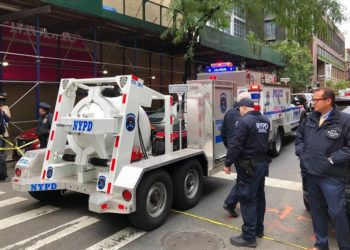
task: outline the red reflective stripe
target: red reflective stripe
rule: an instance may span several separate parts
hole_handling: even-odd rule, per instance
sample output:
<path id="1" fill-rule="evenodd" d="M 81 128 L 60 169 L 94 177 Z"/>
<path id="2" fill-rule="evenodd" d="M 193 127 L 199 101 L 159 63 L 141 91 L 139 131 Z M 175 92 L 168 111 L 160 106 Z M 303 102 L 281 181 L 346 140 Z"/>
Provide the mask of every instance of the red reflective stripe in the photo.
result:
<path id="1" fill-rule="evenodd" d="M 124 210 L 125 206 L 122 204 L 118 204 L 118 209 Z"/>
<path id="2" fill-rule="evenodd" d="M 44 170 L 42 175 L 42 179 L 45 179 L 46 174 L 46 170 Z"/>
<path id="3" fill-rule="evenodd" d="M 117 148 L 119 145 L 119 136 L 116 136 L 114 148 L 115 146 Z"/>
<path id="4" fill-rule="evenodd" d="M 172 126 L 173 122 L 173 118 L 171 114 L 170 119 L 170 123 Z"/>
<path id="5" fill-rule="evenodd" d="M 54 137 L 54 131 L 51 132 L 50 140 L 52 141 Z"/>
<path id="6" fill-rule="evenodd" d="M 125 104 L 126 102 L 126 96 L 128 95 L 124 94 L 123 93 L 122 104 Z"/>
<path id="7" fill-rule="evenodd" d="M 60 103 L 62 100 L 62 95 L 59 95 L 58 102 Z"/>
<path id="8" fill-rule="evenodd" d="M 114 157 L 112 160 L 111 167 L 111 171 L 114 171 L 116 162 L 116 160 Z"/>
<path id="9" fill-rule="evenodd" d="M 109 181 L 107 189 L 107 193 L 110 193 L 111 191 L 111 183 Z"/>
<path id="10" fill-rule="evenodd" d="M 173 143 L 173 137 L 171 133 L 170 138 L 170 143 Z"/>
<path id="11" fill-rule="evenodd" d="M 171 95 L 170 98 L 170 106 L 173 106 L 173 99 Z"/>
<path id="12" fill-rule="evenodd" d="M 101 203 L 101 207 L 102 211 L 103 209 L 107 209 L 108 208 L 108 204 L 106 203 L 102 204 Z"/>
<path id="13" fill-rule="evenodd" d="M 47 150 L 46 160 L 49 160 L 50 156 L 50 150 Z"/>
<path id="14" fill-rule="evenodd" d="M 54 121 L 57 121 L 58 116 L 58 112 L 55 113 Z"/>
<path id="15" fill-rule="evenodd" d="M 138 81 L 138 77 L 133 75 L 132 76 L 132 80 Z"/>

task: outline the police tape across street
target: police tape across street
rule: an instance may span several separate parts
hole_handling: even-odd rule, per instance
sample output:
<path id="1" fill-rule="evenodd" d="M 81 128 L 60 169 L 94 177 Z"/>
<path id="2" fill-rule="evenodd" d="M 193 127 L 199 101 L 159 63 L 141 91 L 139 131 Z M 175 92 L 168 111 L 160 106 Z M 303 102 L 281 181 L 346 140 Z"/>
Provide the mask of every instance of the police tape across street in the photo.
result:
<path id="1" fill-rule="evenodd" d="M 1 137 L 0 139 L 4 141 L 6 143 L 10 145 L 12 147 L 0 147 L 0 150 L 10 151 L 11 150 L 15 150 L 20 153 L 21 156 L 25 155 L 24 154 L 24 152 L 20 149 L 22 149 L 32 144 L 37 142 L 38 141 L 40 140 L 36 139 L 20 146 L 17 146 L 10 141 L 5 139 L 6 138 Z"/>

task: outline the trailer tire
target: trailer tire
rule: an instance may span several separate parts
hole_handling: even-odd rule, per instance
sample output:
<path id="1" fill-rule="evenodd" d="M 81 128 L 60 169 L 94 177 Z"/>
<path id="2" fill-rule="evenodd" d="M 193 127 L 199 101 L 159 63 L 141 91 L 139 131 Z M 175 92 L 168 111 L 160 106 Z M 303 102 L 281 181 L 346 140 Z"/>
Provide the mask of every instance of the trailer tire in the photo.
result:
<path id="1" fill-rule="evenodd" d="M 30 196 L 37 200 L 44 202 L 52 202 L 58 200 L 62 197 L 62 195 L 64 192 L 64 190 L 52 190 L 48 191 L 30 191 L 28 192 Z"/>
<path id="2" fill-rule="evenodd" d="M 276 157 L 281 153 L 282 146 L 283 134 L 282 130 L 280 129 L 278 129 L 274 140 L 272 143 L 272 147 L 269 153 L 271 156 Z"/>
<path id="3" fill-rule="evenodd" d="M 177 166 L 173 173 L 174 193 L 174 200 L 173 207 L 178 209 L 185 210 L 189 209 L 195 206 L 199 201 L 202 195 L 204 182 L 203 181 L 203 171 L 200 162 L 194 159 L 184 161 L 181 166 Z"/>
<path id="4" fill-rule="evenodd" d="M 158 227 L 163 224 L 169 214 L 173 199 L 173 186 L 172 181 L 168 173 L 164 171 L 155 171 L 147 174 L 143 177 L 137 188 L 136 195 L 136 211 L 129 215 L 129 219 L 132 225 L 137 228 L 146 231 L 150 231 Z"/>

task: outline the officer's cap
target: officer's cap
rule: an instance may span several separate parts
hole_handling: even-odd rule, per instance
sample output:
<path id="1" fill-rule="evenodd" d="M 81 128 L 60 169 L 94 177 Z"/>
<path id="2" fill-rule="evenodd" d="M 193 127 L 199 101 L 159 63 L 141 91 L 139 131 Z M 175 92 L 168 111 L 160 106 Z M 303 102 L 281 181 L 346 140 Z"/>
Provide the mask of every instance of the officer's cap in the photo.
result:
<path id="1" fill-rule="evenodd" d="M 44 102 L 40 102 L 39 104 L 39 108 L 40 107 L 46 110 L 50 110 L 51 108 L 52 107 L 48 104 Z"/>
<path id="2" fill-rule="evenodd" d="M 254 103 L 251 99 L 247 98 L 242 98 L 244 99 L 240 99 L 242 100 L 238 102 L 238 105 L 239 107 L 242 106 L 254 108 Z"/>

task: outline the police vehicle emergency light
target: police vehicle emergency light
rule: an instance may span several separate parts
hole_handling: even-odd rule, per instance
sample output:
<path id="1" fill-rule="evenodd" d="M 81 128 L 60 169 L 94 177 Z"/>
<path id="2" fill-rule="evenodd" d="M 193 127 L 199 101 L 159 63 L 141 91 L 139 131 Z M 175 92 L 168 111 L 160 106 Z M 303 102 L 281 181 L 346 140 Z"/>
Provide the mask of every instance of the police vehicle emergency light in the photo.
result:
<path id="1" fill-rule="evenodd" d="M 291 89 L 289 85 L 277 82 L 277 77 L 273 74 L 261 72 L 245 70 L 239 70 L 230 63 L 216 63 L 207 68 L 205 73 L 198 74 L 197 79 L 210 79 L 214 81 L 224 80 L 232 82 L 234 91 L 233 95 L 235 99 L 241 92 L 247 92 L 251 93 L 251 97 L 255 104 L 255 109 L 259 111 L 271 121 L 271 129 L 269 137 L 270 147 L 269 153 L 273 156 L 277 156 L 280 154 L 282 146 L 282 138 L 296 130 L 305 114 L 304 108 L 300 105 L 295 105 L 291 103 Z M 226 70 L 228 65 L 231 65 L 232 70 Z M 225 70 L 220 70 L 221 66 L 225 68 Z"/>
<path id="2" fill-rule="evenodd" d="M 178 209 L 188 209 L 198 204 L 203 188 L 203 177 L 207 176 L 217 165 L 218 160 L 226 150 L 215 143 L 218 135 L 213 119 L 217 120 L 222 119 L 227 108 L 232 106 L 233 96 L 232 83 L 226 82 L 214 83 L 210 81 L 200 82 L 194 81 L 188 82 L 188 88 L 173 88 L 186 92 L 187 98 L 188 129 L 187 148 L 173 151 L 173 121 L 178 112 L 171 96 L 162 94 L 144 85 L 143 80 L 131 75 L 106 78 L 78 79 L 61 79 L 47 148 L 29 151 L 15 165 L 15 176 L 12 180 L 13 190 L 27 192 L 36 199 L 43 201 L 57 201 L 66 190 L 89 194 L 88 210 L 100 213 L 116 213 L 129 215 L 131 223 L 136 227 L 143 230 L 151 230 L 161 225 L 166 219 L 172 206 Z M 150 108 L 153 100 L 159 100 L 164 103 L 165 139 L 165 154 L 154 156 L 152 152 L 150 123 L 144 108 Z M 76 102 L 77 90 L 87 92 L 87 96 Z"/>

